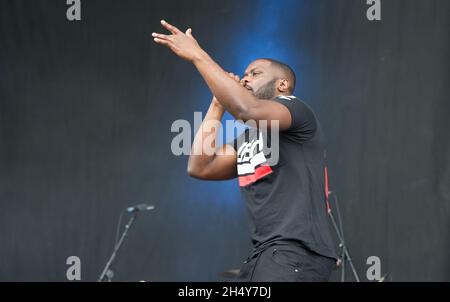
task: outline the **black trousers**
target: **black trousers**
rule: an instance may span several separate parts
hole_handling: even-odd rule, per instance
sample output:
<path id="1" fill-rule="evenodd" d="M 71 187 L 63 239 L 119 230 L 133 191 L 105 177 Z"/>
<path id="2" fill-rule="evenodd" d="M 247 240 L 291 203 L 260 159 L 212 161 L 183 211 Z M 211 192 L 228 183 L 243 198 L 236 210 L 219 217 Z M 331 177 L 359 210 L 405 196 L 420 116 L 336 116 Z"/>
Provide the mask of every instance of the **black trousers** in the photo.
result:
<path id="1" fill-rule="evenodd" d="M 300 245 L 295 243 L 287 243 L 283 242 L 272 245 L 261 251 L 253 254 L 244 263 L 237 280 L 243 282 L 327 282 L 335 265 L 335 259 L 323 256 L 311 251 Z"/>

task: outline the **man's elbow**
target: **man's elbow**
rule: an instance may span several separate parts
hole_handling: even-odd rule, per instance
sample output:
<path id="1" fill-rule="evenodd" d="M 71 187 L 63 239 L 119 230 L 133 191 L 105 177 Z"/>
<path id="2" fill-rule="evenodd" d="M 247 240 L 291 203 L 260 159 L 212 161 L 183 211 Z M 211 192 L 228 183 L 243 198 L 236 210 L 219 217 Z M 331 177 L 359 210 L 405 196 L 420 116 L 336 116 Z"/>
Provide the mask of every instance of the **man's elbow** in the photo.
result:
<path id="1" fill-rule="evenodd" d="M 187 173 L 190 177 L 197 178 L 198 174 L 198 171 L 193 167 L 189 165 L 188 165 L 187 169 Z"/>
<path id="2" fill-rule="evenodd" d="M 197 179 L 203 179 L 204 177 L 201 168 L 191 163 L 188 163 L 187 170 L 187 174 L 191 177 Z"/>
<path id="3" fill-rule="evenodd" d="M 189 176 L 195 179 L 202 180 L 209 180 L 208 176 L 206 174 L 199 170 L 195 170 L 188 169 L 187 172 Z"/>
<path id="4" fill-rule="evenodd" d="M 192 161 L 192 158 L 190 157 L 188 162 L 187 169 L 187 174 L 192 177 L 196 177 L 195 176 L 197 172 L 195 166 Z"/>

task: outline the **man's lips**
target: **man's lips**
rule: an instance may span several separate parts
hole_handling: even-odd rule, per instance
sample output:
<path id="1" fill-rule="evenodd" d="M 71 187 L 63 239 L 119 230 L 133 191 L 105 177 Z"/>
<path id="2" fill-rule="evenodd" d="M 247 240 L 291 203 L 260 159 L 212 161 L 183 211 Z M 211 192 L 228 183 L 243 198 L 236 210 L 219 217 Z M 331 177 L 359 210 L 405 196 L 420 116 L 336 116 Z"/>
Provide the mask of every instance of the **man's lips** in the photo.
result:
<path id="1" fill-rule="evenodd" d="M 243 87 L 250 91 L 254 90 L 250 87 L 251 86 L 246 85 Z"/>

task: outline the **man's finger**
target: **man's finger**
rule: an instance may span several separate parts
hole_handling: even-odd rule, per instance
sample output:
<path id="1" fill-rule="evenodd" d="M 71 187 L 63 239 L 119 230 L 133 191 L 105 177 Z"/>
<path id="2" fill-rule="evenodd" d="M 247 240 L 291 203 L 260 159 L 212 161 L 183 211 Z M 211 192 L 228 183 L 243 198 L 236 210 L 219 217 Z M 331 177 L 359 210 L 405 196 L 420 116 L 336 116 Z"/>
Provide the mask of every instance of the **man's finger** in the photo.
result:
<path id="1" fill-rule="evenodd" d="M 236 74 L 229 72 L 231 73 L 228 73 L 231 78 L 238 82 L 240 82 L 240 79 L 238 75 L 234 75 Z"/>
<path id="2" fill-rule="evenodd" d="M 152 33 L 152 36 L 155 38 L 157 38 L 165 40 L 171 40 L 171 36 L 162 34 L 154 33 Z"/>
<path id="3" fill-rule="evenodd" d="M 173 34 L 177 34 L 182 32 L 179 29 L 172 25 L 168 23 L 165 20 L 161 20 L 161 24 L 168 30 Z"/>
<path id="4" fill-rule="evenodd" d="M 157 43 L 168 47 L 171 48 L 171 41 L 166 40 L 157 38 L 154 38 L 154 42 L 156 42 Z"/>
<path id="5" fill-rule="evenodd" d="M 236 74 L 229 72 L 231 73 L 228 73 L 231 78 L 235 80 L 236 80 L 237 75 L 234 75 Z"/>

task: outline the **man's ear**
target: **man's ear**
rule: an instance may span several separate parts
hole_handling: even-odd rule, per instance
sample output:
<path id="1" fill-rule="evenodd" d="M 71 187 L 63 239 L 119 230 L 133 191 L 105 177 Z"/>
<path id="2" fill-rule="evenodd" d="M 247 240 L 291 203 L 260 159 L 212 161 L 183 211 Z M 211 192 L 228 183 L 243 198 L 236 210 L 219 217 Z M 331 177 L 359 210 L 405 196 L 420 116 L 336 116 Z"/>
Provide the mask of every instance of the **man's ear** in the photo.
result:
<path id="1" fill-rule="evenodd" d="M 282 79 L 278 81 L 277 90 L 281 93 L 289 93 L 290 85 L 290 84 L 289 80 L 285 79 Z"/>

